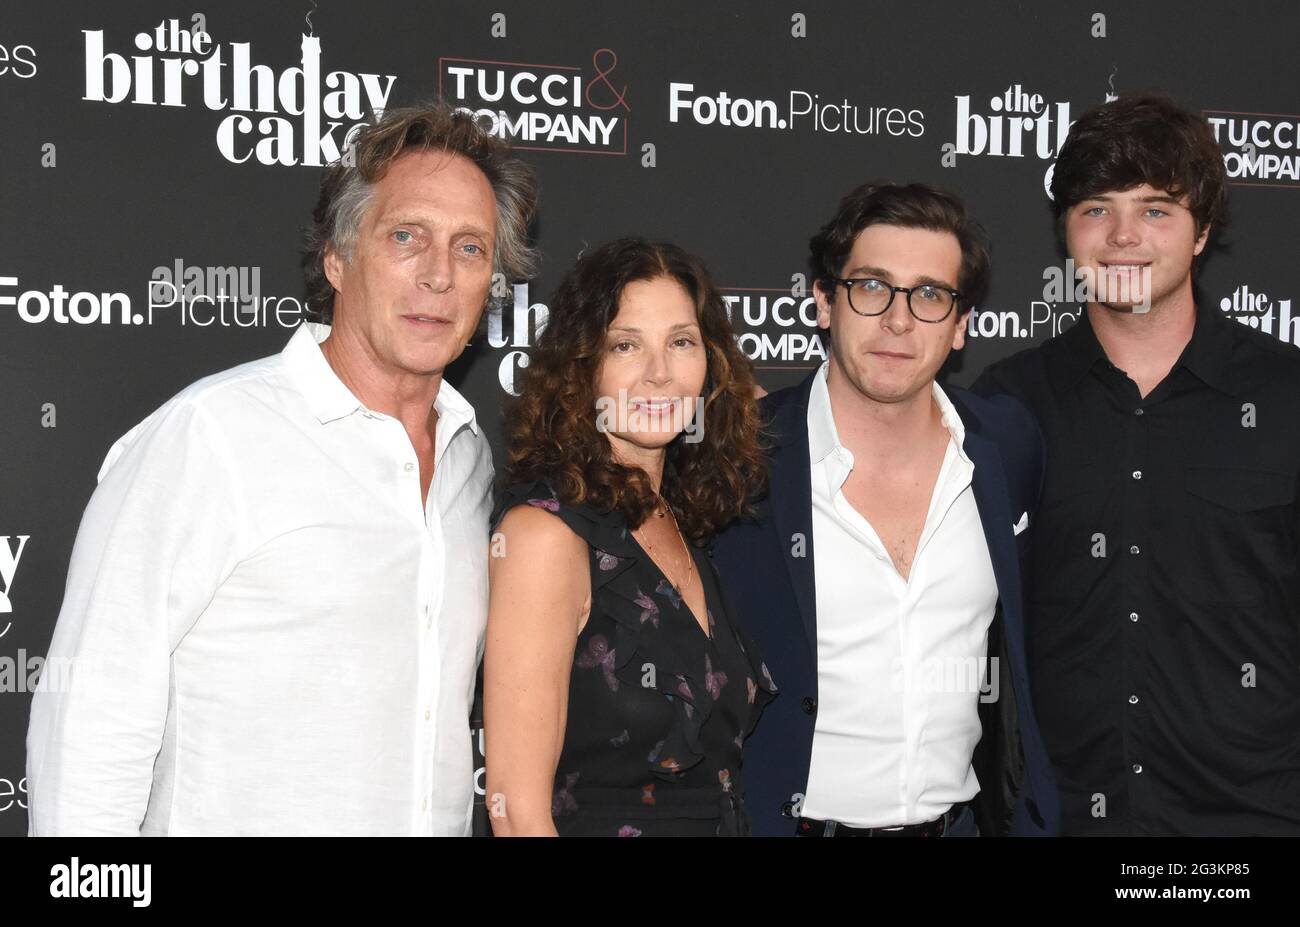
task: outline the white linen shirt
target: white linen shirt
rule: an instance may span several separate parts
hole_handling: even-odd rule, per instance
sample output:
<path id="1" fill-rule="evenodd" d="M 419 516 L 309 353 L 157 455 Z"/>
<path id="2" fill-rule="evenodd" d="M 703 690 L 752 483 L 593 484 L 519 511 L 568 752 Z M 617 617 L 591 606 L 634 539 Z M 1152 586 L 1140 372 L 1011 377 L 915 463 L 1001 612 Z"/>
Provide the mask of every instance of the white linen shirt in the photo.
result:
<path id="1" fill-rule="evenodd" d="M 861 827 L 887 827 L 931 821 L 955 803 L 973 798 L 980 788 L 970 760 L 982 732 L 978 712 L 988 635 L 999 594 L 972 486 L 974 466 L 963 450 L 964 424 L 937 382 L 932 392 L 950 436 L 908 578 L 902 579 L 873 526 L 849 502 L 841 489 L 854 467 L 853 454 L 840 443 L 826 382 L 828 364 L 823 364 L 811 389 L 808 411 L 817 628 L 818 702 L 809 774 L 801 815 Z"/>
<path id="2" fill-rule="evenodd" d="M 434 478 L 424 505 L 416 453 L 400 421 L 365 408 L 334 373 L 317 344 L 329 335 L 329 326 L 307 324 L 297 330 L 282 353 L 204 378 L 181 392 L 120 439 L 109 452 L 80 526 L 49 657 L 72 673 L 43 673 L 33 699 L 27 745 L 30 834 L 468 835 L 474 799 L 469 716 L 486 626 L 491 453 L 468 402 L 444 381 L 438 390 Z"/>

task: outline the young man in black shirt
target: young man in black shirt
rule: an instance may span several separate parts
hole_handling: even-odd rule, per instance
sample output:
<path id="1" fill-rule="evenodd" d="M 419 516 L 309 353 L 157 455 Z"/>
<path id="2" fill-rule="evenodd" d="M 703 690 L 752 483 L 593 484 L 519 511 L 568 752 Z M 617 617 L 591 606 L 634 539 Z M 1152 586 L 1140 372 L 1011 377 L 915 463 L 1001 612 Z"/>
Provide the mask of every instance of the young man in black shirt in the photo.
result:
<path id="1" fill-rule="evenodd" d="M 975 385 L 976 392 L 1015 394 L 1036 413 L 1047 439 L 1047 471 L 1034 534 L 1033 589 L 1027 614 L 1030 663 L 1039 720 L 1057 775 L 1065 834 L 1300 834 L 1300 409 L 1300 349 L 1228 319 L 1214 304 L 1194 299 L 1193 274 L 1210 236 L 1225 218 L 1226 178 L 1221 154 L 1206 120 L 1161 97 L 1136 95 L 1098 106 L 1075 123 L 1057 161 L 1051 186 L 1058 232 L 1075 267 L 1092 289 L 1077 323 L 1058 337 L 991 366 Z"/>

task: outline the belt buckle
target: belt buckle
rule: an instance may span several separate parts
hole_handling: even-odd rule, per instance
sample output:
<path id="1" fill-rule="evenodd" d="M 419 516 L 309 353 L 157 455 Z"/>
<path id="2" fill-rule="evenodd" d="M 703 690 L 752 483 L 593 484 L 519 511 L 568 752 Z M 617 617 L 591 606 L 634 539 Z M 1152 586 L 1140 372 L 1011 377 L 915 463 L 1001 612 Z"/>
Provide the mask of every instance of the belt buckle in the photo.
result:
<path id="1" fill-rule="evenodd" d="M 806 822 L 820 829 L 820 836 L 826 837 L 843 836 L 867 836 L 871 837 L 890 836 L 901 836 L 909 833 L 919 836 L 942 836 L 948 832 L 962 809 L 960 805 L 953 805 L 934 820 L 917 824 L 886 827 L 858 828 L 849 827 L 834 820 L 820 820 L 801 817 L 801 822 Z M 927 832 L 929 828 L 936 828 L 936 832 L 932 833 Z M 805 829 L 815 831 L 814 827 Z"/>
<path id="2" fill-rule="evenodd" d="M 847 831 L 853 830 L 834 820 L 823 820 L 800 817 L 796 825 L 805 835 L 822 837 L 851 836 Z M 836 833 L 843 827 L 846 832 L 842 833 Z"/>
<path id="3" fill-rule="evenodd" d="M 900 832 L 908 833 L 919 837 L 942 836 L 950 829 L 958 813 L 958 805 L 953 805 L 934 820 L 910 825 L 902 825 L 885 828 L 874 828 L 869 832 L 874 836 L 886 833 L 891 836 L 902 835 Z"/>

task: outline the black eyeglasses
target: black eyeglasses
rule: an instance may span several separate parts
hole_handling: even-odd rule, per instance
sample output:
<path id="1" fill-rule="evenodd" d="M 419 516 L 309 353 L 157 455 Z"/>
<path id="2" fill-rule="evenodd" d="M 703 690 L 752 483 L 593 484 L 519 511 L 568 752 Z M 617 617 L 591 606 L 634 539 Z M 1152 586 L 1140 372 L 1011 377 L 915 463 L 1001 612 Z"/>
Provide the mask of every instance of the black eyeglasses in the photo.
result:
<path id="1" fill-rule="evenodd" d="M 846 287 L 850 306 L 858 314 L 864 316 L 874 316 L 882 314 L 891 306 L 895 293 L 901 292 L 906 294 L 909 311 L 917 320 L 929 323 L 937 323 L 945 320 L 961 298 L 961 294 L 956 290 L 933 284 L 921 284 L 911 287 L 893 286 L 877 278 L 833 278 L 836 283 Z"/>

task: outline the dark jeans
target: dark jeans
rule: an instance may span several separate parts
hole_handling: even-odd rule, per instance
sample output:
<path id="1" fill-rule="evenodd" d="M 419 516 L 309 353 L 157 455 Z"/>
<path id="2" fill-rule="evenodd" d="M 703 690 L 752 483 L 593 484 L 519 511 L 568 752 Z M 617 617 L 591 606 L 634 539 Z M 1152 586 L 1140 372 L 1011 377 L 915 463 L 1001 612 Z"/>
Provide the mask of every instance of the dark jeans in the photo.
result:
<path id="1" fill-rule="evenodd" d="M 943 837 L 977 837 L 981 835 L 971 806 L 968 804 L 962 811 L 944 834 Z"/>

